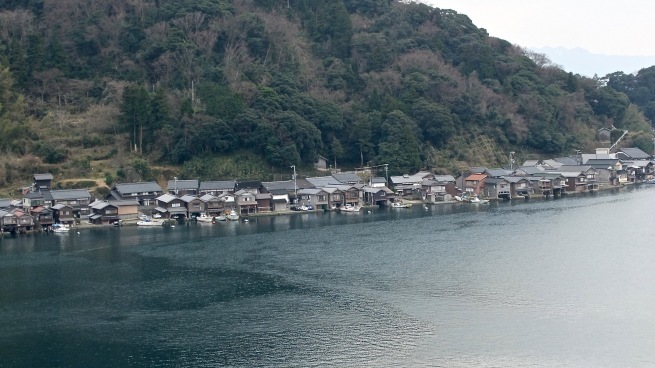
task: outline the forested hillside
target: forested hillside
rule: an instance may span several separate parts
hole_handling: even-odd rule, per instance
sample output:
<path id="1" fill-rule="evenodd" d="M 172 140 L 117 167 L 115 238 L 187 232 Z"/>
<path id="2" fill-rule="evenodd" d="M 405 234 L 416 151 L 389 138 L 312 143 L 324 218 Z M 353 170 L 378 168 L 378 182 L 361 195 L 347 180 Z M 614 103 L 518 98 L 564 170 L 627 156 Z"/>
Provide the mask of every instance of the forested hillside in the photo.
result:
<path id="1" fill-rule="evenodd" d="M 624 143 L 652 152 L 652 120 L 655 116 L 653 78 L 615 74 L 603 79 L 584 78 L 561 69 L 539 54 L 531 53 L 476 27 L 466 15 L 417 3 L 386 0 L 92 0 L 6 0 L 0 3 L 0 187 L 11 187 L 28 180 L 34 171 L 53 171 L 58 177 L 86 177 L 107 180 L 148 180 L 165 175 L 216 179 L 232 177 L 270 179 L 270 174 L 288 172 L 291 164 L 307 170 L 320 154 L 340 168 L 389 163 L 390 175 L 427 168 L 440 172 L 455 172 L 466 165 L 503 165 L 510 150 L 520 158 L 561 155 L 597 147 L 596 131 L 603 126 L 631 131 Z"/>

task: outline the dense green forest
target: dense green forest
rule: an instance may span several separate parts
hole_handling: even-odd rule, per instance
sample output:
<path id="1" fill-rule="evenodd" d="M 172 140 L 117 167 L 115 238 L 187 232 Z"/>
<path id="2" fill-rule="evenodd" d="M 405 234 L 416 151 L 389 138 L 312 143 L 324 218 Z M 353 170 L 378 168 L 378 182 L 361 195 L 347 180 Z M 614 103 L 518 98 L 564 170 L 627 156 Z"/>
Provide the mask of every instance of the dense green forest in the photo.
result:
<path id="1" fill-rule="evenodd" d="M 0 188 L 22 184 L 34 171 L 53 171 L 58 177 L 98 178 L 110 183 L 116 180 L 152 180 L 168 175 L 202 179 L 231 177 L 272 179 L 271 174 L 288 172 L 290 164 L 308 170 L 320 154 L 338 168 L 388 164 L 390 175 L 428 169 L 448 174 L 468 165 L 504 165 L 509 151 L 516 151 L 519 158 L 549 157 L 597 148 L 596 133 L 602 126 L 631 131 L 624 142 L 652 153 L 652 122 L 655 117 L 655 67 L 642 70 L 636 75 L 615 73 L 602 78 L 586 78 L 563 70 L 545 57 L 489 35 L 465 15 L 415 2 L 388 0 L 120 0 L 105 1 L 41 0 L 4 0 L 0 6 Z"/>

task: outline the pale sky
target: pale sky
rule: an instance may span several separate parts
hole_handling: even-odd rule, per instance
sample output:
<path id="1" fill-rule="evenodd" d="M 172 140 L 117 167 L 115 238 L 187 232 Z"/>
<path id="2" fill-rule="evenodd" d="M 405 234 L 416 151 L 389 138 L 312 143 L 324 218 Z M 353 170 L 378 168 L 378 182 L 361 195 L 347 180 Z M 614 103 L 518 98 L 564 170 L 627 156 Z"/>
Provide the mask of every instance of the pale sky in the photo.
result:
<path id="1" fill-rule="evenodd" d="M 440 0 L 420 0 L 421 2 L 443 9 L 451 9 L 469 16 L 477 27 L 486 29 L 489 34 L 527 48 L 556 47 L 574 48 L 579 47 L 598 54 L 615 55 L 655 55 L 655 43 L 652 38 L 655 15 L 655 0 L 627 0 L 619 1 L 597 0 Z"/>

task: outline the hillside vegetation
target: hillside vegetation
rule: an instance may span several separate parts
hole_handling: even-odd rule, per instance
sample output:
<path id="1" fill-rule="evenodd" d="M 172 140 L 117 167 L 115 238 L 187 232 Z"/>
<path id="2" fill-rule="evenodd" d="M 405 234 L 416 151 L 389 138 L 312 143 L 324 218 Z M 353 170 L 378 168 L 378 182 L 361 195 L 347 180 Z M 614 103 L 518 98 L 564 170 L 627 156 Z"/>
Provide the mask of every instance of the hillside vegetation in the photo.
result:
<path id="1" fill-rule="evenodd" d="M 0 5 L 0 188 L 14 188 L 27 182 L 34 172 L 51 171 L 57 180 L 83 178 L 106 181 L 161 180 L 174 175 L 203 179 L 242 178 L 270 180 L 288 178 L 292 164 L 307 174 L 319 154 L 339 168 L 388 164 L 389 174 L 409 173 L 424 168 L 450 174 L 468 165 L 504 165 L 511 150 L 519 159 L 570 154 L 576 150 L 591 151 L 597 146 L 596 131 L 603 126 L 631 131 L 624 142 L 652 153 L 653 78 L 615 74 L 604 78 L 587 78 L 564 71 L 542 55 L 529 52 L 476 27 L 466 15 L 417 3 L 386 0 L 128 0 L 98 1 L 48 0 L 7 0 Z M 647 90 L 633 94 L 636 85 Z"/>

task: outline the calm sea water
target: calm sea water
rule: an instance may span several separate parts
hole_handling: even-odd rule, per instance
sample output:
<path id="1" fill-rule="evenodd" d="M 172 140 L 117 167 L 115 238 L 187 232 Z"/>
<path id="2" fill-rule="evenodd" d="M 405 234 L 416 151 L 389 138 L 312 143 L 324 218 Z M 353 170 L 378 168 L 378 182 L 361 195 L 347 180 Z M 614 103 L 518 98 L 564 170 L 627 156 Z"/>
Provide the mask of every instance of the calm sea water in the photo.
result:
<path id="1" fill-rule="evenodd" d="M 77 234 L 34 234 L 0 239 L 0 367 L 100 367 L 104 366 L 243 367 L 655 367 L 655 216 L 655 188 L 643 187 L 628 191 L 542 201 L 503 203 L 480 206 L 465 204 L 379 210 L 358 214 L 321 213 L 259 218 L 246 223 L 193 224 L 164 228 L 120 228 L 84 230 Z"/>

